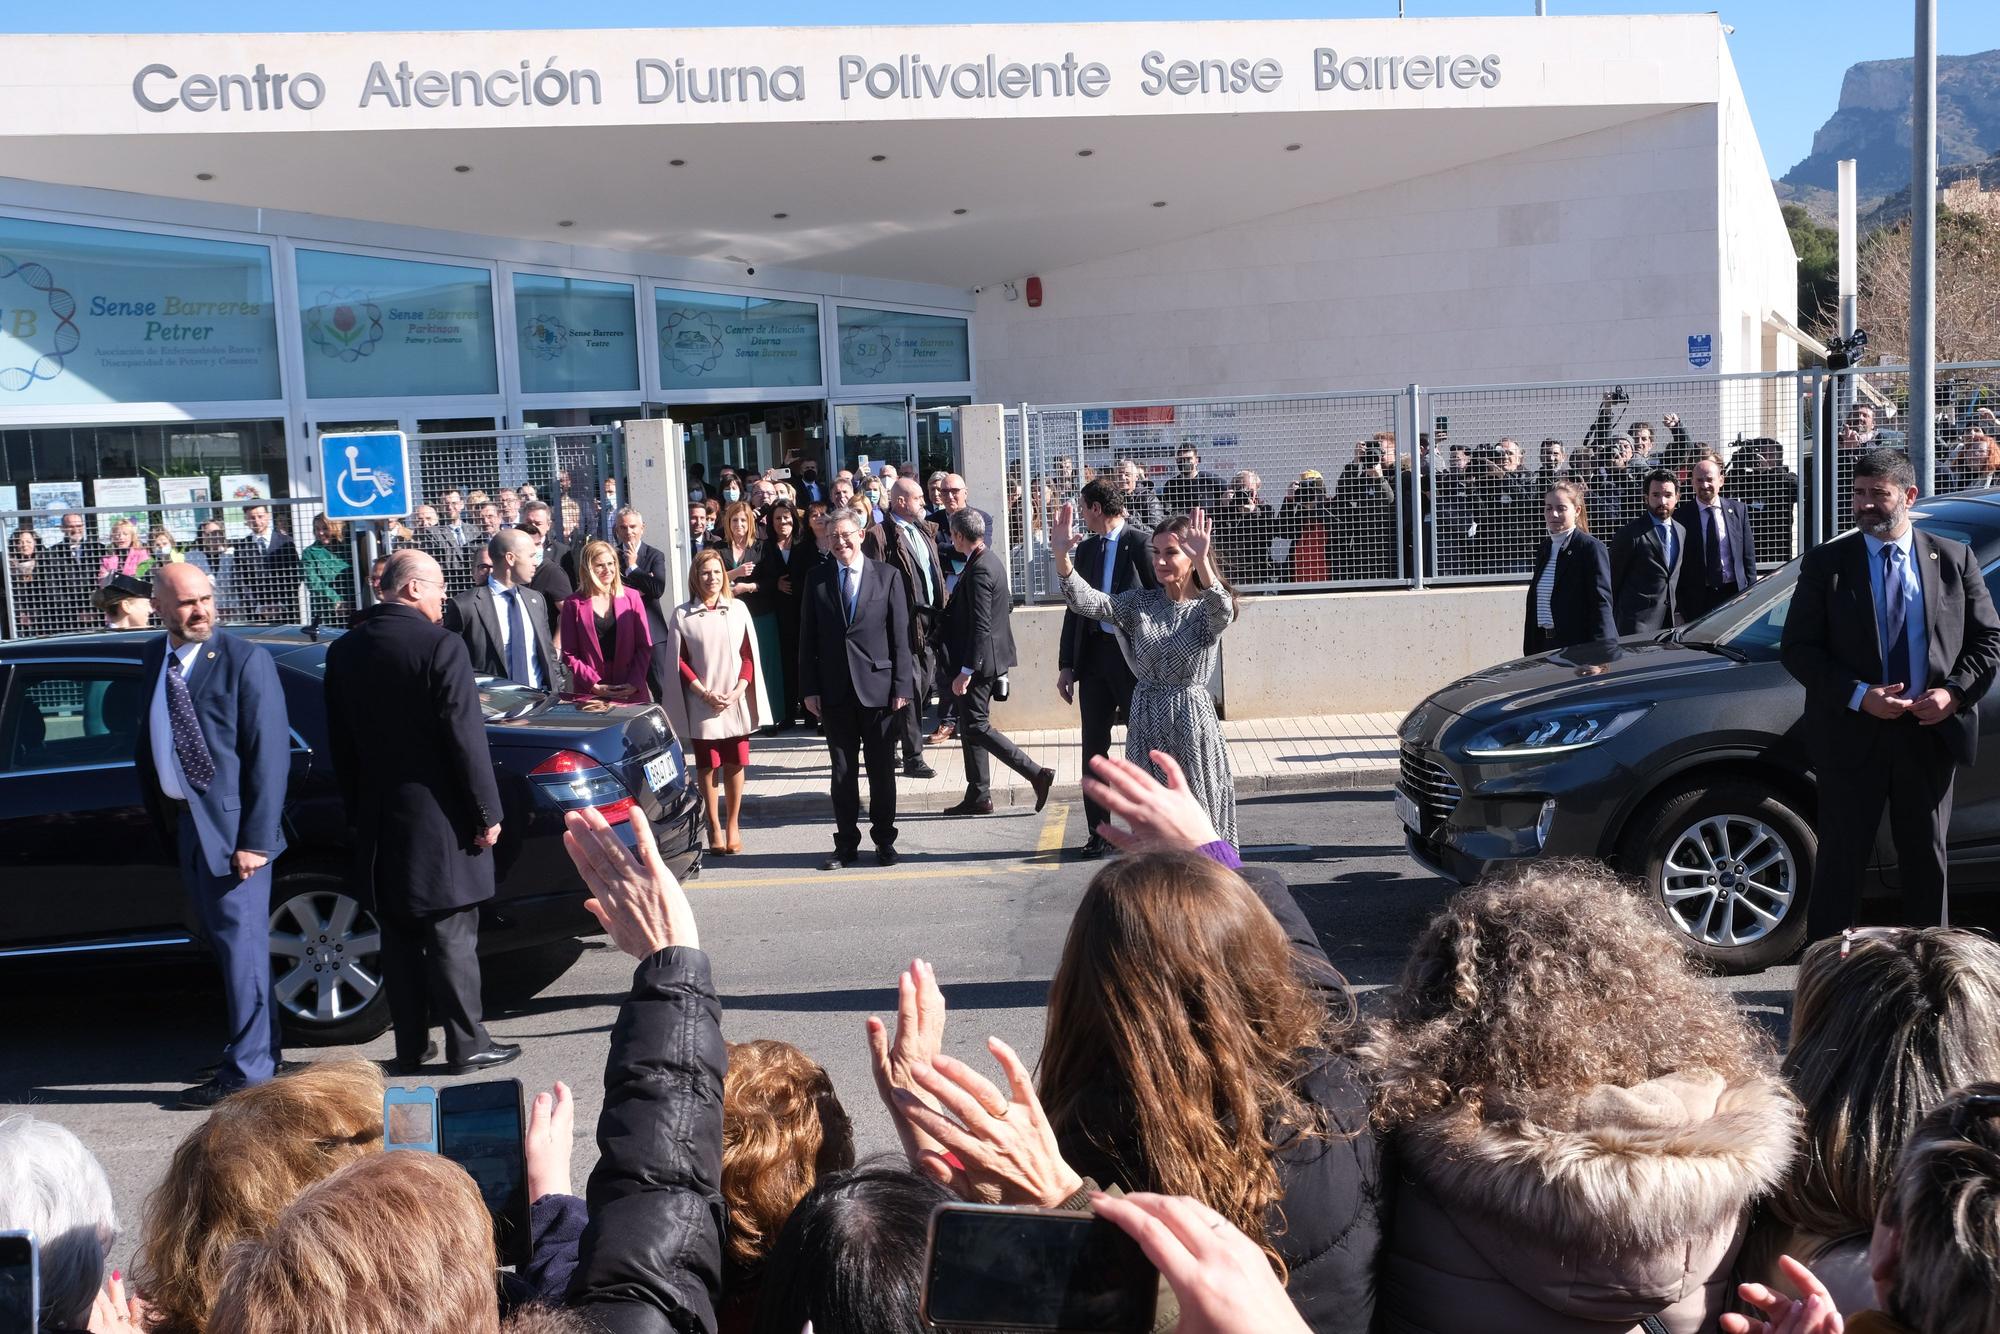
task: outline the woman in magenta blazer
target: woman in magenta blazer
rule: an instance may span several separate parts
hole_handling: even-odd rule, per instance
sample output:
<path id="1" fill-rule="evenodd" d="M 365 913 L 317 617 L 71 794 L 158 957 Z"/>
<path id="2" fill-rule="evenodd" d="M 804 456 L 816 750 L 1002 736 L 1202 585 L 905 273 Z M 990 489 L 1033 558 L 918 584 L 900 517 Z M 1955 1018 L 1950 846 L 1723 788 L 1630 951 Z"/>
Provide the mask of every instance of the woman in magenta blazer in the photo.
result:
<path id="1" fill-rule="evenodd" d="M 578 592 L 562 604 L 559 634 L 563 657 L 571 677 L 571 694 L 577 698 L 640 703 L 653 702 L 647 679 L 651 658 L 651 637 L 641 593 L 623 586 L 616 550 L 606 541 L 594 539 L 586 543 L 578 561 Z"/>

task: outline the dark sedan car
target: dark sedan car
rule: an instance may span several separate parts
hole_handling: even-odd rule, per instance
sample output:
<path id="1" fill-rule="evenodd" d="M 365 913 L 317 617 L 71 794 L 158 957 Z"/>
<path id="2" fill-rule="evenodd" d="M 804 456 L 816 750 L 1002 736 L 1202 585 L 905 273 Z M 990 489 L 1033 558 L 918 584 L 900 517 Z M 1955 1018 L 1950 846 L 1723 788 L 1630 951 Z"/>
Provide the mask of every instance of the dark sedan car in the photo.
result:
<path id="1" fill-rule="evenodd" d="M 140 712 L 150 701 L 139 663 L 150 634 L 108 633 L 0 643 L 0 962 L 145 959 L 198 950 L 192 915 L 173 862 L 143 808 L 133 758 Z M 560 842 L 564 811 L 596 805 L 630 841 L 630 820 L 647 818 L 669 867 L 684 878 L 699 871 L 699 802 L 663 710 L 650 706 L 583 707 L 503 682 L 483 681 L 480 689 L 504 811 L 496 858 L 497 897 L 481 909 L 480 952 L 492 955 L 596 933 L 598 924 L 581 908 L 586 893 Z M 322 690 L 325 645 L 334 637 L 291 628 L 229 630 L 273 654 L 292 729 L 292 772 L 283 816 L 288 849 L 275 868 L 271 923 L 274 993 L 293 1041 L 358 1042 L 386 1028 L 388 1016 L 378 963 L 380 938 L 372 913 L 349 886 L 349 835 L 330 765 Z"/>
<path id="2" fill-rule="evenodd" d="M 1802 943 L 1814 855 L 1815 782 L 1799 738 L 1804 692 L 1779 662 L 1780 640 L 1797 573 L 1794 561 L 1736 600 L 1658 641 L 1631 639 L 1507 662 L 1459 680 L 1432 694 L 1403 720 L 1396 802 L 1410 852 L 1418 861 L 1465 884 L 1494 867 L 1539 856 L 1600 857 L 1644 881 L 1665 915 L 1704 957 L 1726 970 L 1753 971 L 1789 957 Z M 2000 688 L 1980 703 L 1981 762 L 1958 773 L 1948 842 L 1953 892 L 1991 889 L 2000 873 Z M 2000 602 L 2000 492 L 1927 500 L 1915 511 L 1919 528 L 1969 544 Z M 1879 895 L 1898 883 L 1893 845 L 1881 834 L 1870 879 Z"/>

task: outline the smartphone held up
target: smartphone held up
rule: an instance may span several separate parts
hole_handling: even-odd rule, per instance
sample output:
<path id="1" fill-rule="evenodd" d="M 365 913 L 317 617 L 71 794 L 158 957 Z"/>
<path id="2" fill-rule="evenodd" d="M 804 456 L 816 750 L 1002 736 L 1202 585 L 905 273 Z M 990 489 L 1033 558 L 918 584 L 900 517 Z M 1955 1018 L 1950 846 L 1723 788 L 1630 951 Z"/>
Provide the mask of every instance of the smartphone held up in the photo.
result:
<path id="1" fill-rule="evenodd" d="M 932 1214 L 926 1260 L 923 1317 L 934 1326 L 963 1330 L 1062 1331 L 1068 1334 L 1147 1334 L 1154 1320 L 1159 1274 L 1135 1240 L 1115 1225 L 1088 1213 L 1003 1206 L 945 1204 Z"/>
<path id="2" fill-rule="evenodd" d="M 517 1078 L 472 1082 L 439 1090 L 428 1087 L 385 1089 L 383 1116 L 385 1149 L 439 1153 L 464 1168 L 476 1184 L 493 1219 L 499 1264 L 521 1267 L 530 1262 L 532 1241 L 527 1183 L 523 1089 Z"/>

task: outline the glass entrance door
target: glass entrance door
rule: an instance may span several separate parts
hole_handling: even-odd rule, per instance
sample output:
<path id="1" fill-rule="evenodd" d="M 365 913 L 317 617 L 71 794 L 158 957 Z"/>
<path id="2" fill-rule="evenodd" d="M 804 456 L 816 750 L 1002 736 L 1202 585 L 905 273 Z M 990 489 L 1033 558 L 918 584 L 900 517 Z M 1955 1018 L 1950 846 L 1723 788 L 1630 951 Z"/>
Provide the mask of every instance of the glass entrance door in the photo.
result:
<path id="1" fill-rule="evenodd" d="M 793 460 L 802 456 L 825 467 L 827 436 L 824 403 L 820 399 L 796 402 L 718 405 L 675 405 L 667 409 L 669 417 L 683 427 L 687 463 L 701 466 L 705 478 L 714 479 L 724 467 L 751 474 L 794 465 Z"/>

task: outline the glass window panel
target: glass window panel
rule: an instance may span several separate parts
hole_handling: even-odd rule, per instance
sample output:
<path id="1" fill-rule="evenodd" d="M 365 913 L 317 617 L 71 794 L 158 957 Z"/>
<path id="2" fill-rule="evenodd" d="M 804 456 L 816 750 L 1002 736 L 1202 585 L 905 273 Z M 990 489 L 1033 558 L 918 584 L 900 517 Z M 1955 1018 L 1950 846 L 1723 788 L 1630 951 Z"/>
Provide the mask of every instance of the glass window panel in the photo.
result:
<path id="1" fill-rule="evenodd" d="M 970 379 L 967 320 L 946 317 L 843 306 L 838 308 L 840 350 L 839 373 L 843 385 L 962 382 Z"/>
<path id="2" fill-rule="evenodd" d="M 487 395 L 498 393 L 491 279 L 486 269 L 301 249 L 296 255 L 308 395 L 315 398 Z"/>
<path id="3" fill-rule="evenodd" d="M 0 405 L 15 406 L 277 399 L 281 394 L 269 252 L 265 247 L 0 217 Z"/>
<path id="4" fill-rule="evenodd" d="M 634 294 L 631 285 L 521 273 L 512 279 L 523 394 L 638 390 L 639 385 Z"/>
<path id="5" fill-rule="evenodd" d="M 671 392 L 714 388 L 815 387 L 822 381 L 818 308 L 812 303 L 655 288 L 655 317 L 659 327 L 660 365 L 663 389 Z"/>

